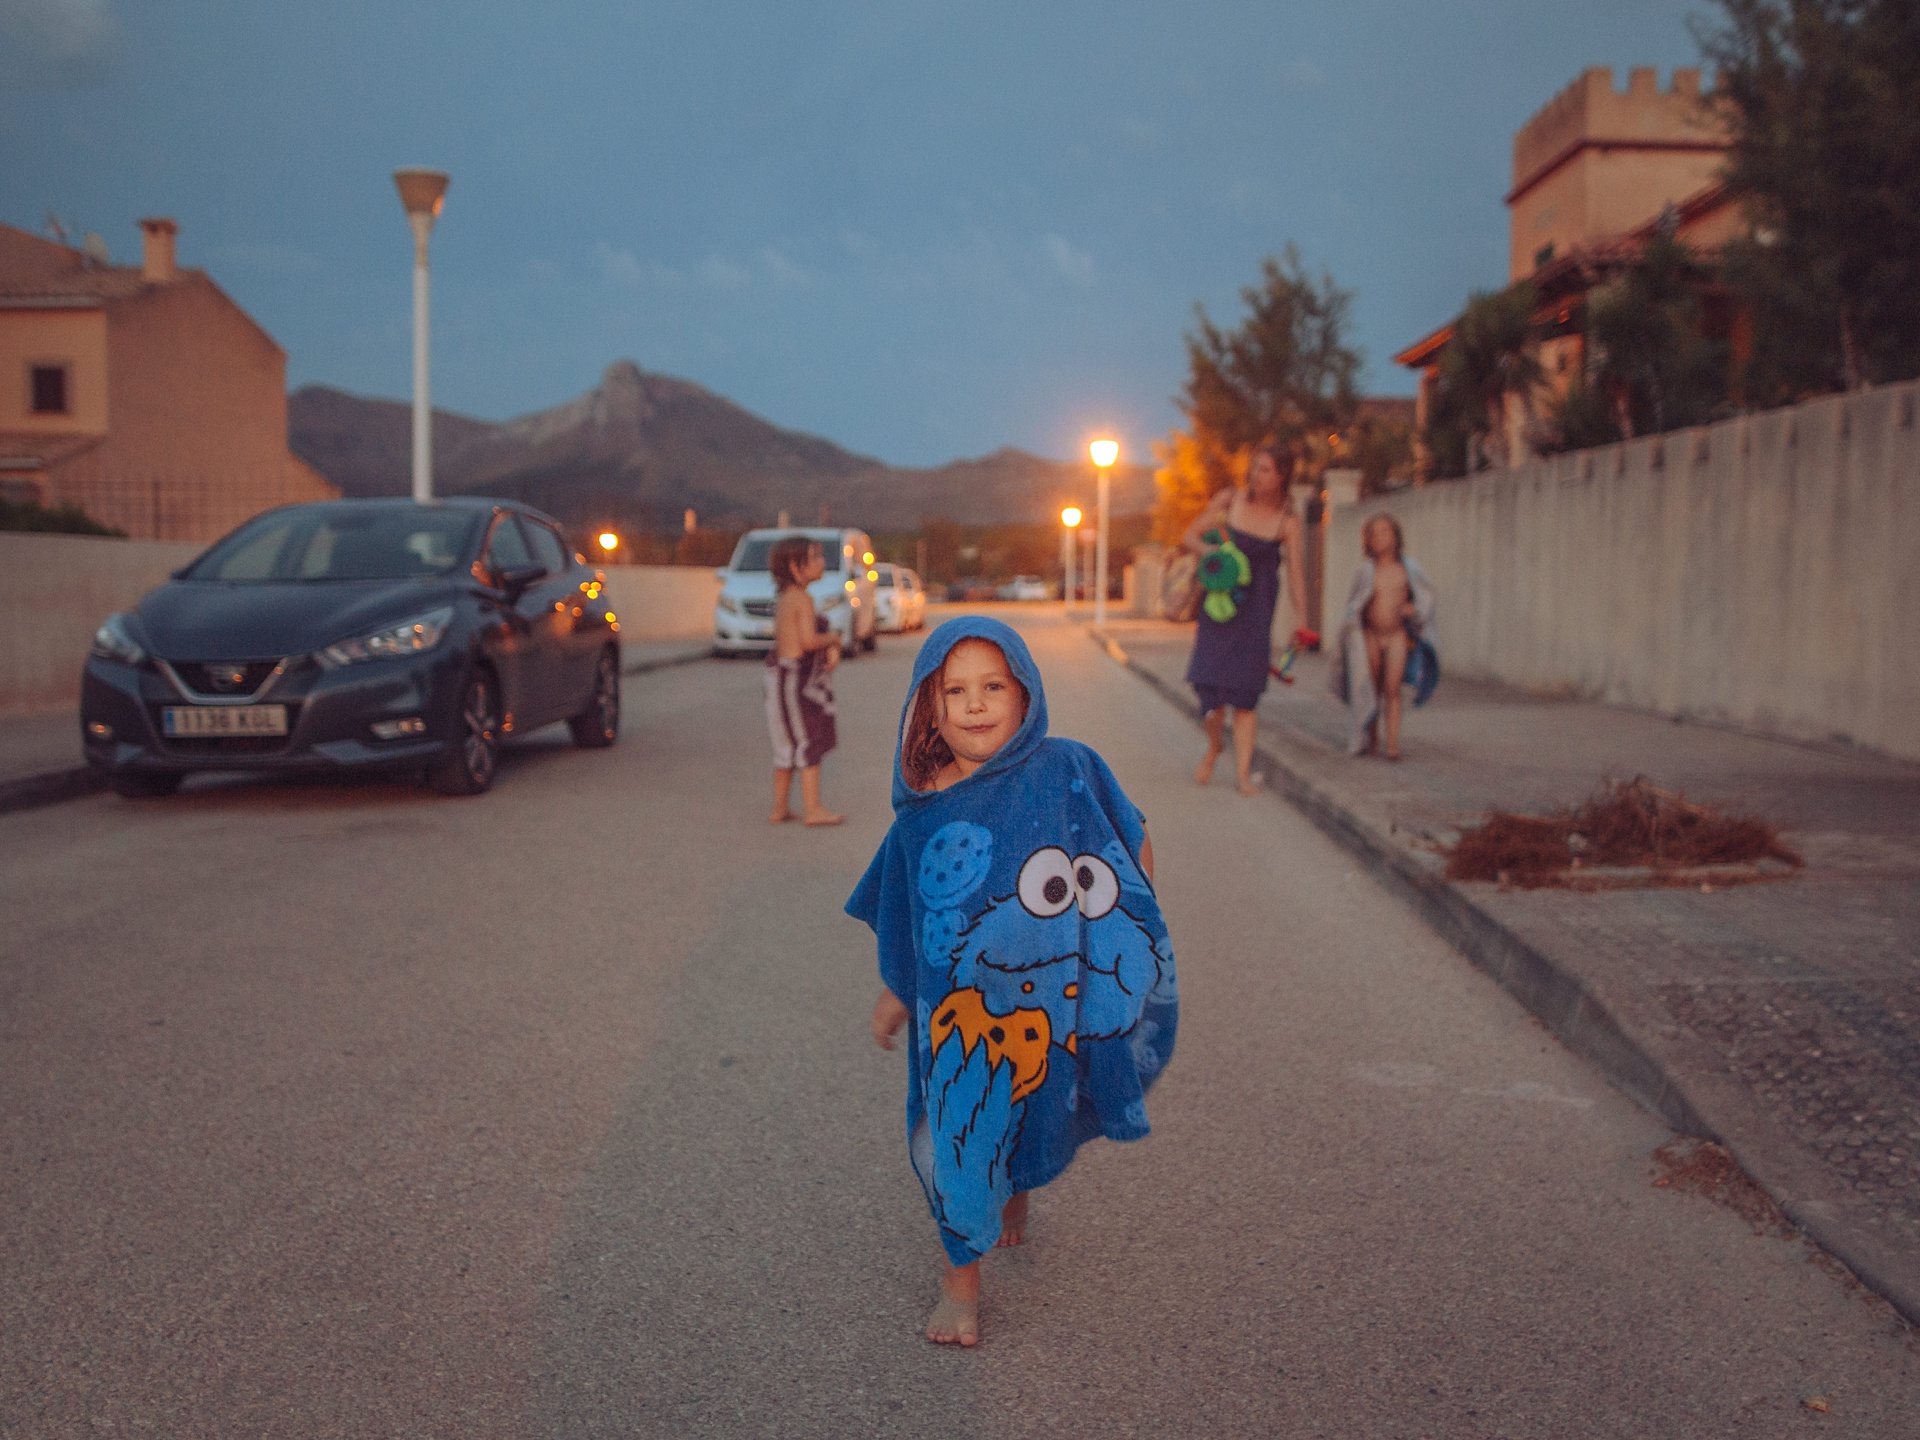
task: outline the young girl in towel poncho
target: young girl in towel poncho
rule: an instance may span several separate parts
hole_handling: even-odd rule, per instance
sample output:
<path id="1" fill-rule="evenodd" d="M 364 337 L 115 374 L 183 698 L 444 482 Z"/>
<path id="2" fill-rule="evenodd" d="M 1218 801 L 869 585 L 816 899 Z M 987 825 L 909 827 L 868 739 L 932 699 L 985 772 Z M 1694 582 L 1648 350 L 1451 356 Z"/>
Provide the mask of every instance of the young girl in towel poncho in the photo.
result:
<path id="1" fill-rule="evenodd" d="M 884 1049 L 907 1026 L 909 1153 L 947 1252 L 942 1297 L 926 1327 L 929 1340 L 971 1346 L 978 1342 L 979 1259 L 991 1248 L 1023 1241 L 1029 1192 L 1063 1173 L 1081 1143 L 1097 1135 L 1132 1141 L 1148 1134 L 1145 1093 L 1171 1057 L 1178 1015 L 1173 951 L 1152 890 L 1152 853 L 1142 817 L 1099 755 L 1079 742 L 1049 737 L 1042 680 L 1023 641 L 1000 621 L 970 616 L 942 624 L 921 648 L 907 699 L 893 780 L 894 824 L 845 908 L 876 931 L 883 990 L 873 1008 L 873 1036 Z"/>

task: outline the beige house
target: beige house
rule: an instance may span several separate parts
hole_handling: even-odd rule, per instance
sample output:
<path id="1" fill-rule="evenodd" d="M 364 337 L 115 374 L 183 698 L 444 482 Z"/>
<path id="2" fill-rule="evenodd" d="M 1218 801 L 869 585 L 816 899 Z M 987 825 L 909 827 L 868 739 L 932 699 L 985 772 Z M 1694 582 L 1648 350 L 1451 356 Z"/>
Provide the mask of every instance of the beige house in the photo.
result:
<path id="1" fill-rule="evenodd" d="M 335 497 L 338 491 L 288 450 L 284 351 L 202 271 L 175 264 L 176 224 L 170 219 L 141 220 L 145 249 L 140 267 L 114 266 L 78 249 L 0 224 L 0 498 L 80 508 L 95 519 L 141 538 L 209 542 L 258 512 L 282 503 Z"/>
<path id="2" fill-rule="evenodd" d="M 1653 68 L 1633 68 L 1624 91 L 1617 89 L 1611 67 L 1591 67 L 1533 116 L 1514 137 L 1509 208 L 1509 283 L 1531 278 L 1540 299 L 1541 361 L 1555 390 L 1563 389 L 1584 363 L 1582 328 L 1586 295 L 1630 264 L 1657 229 L 1665 228 L 1696 251 L 1711 252 L 1743 231 L 1747 220 L 1716 178 L 1731 144 L 1727 119 L 1694 69 L 1678 68 L 1664 91 Z M 1395 362 L 1421 372 L 1418 423 L 1424 429 L 1443 352 L 1454 333 L 1451 321 L 1394 356 Z M 1725 294 L 1704 295 L 1708 327 L 1731 340 L 1736 359 L 1744 357 L 1744 321 Z M 1528 407 L 1517 401 L 1509 407 L 1505 450 L 1510 464 L 1530 458 L 1525 439 Z"/>

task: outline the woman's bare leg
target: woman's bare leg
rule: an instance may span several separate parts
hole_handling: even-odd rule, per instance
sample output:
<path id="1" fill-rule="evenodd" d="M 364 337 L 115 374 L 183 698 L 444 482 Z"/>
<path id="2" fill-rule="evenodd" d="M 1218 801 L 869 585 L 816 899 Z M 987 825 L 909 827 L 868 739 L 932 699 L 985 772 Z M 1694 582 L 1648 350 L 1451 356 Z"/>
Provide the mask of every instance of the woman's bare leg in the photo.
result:
<path id="1" fill-rule="evenodd" d="M 942 1280 L 943 1296 L 928 1320 L 925 1333 L 929 1341 L 971 1347 L 978 1343 L 978 1304 L 980 1292 L 978 1261 L 959 1267 L 947 1263 Z"/>
<path id="2" fill-rule="evenodd" d="M 809 826 L 823 826 L 838 825 L 844 821 L 845 815 L 825 809 L 820 800 L 820 777 L 818 764 L 803 768 L 800 772 L 803 806 L 803 823 Z"/>
<path id="3" fill-rule="evenodd" d="M 773 798 L 771 812 L 769 818 L 771 823 L 781 823 L 795 818 L 790 809 L 791 784 L 793 773 L 791 769 L 775 768 L 773 772 Z"/>
<path id="4" fill-rule="evenodd" d="M 1400 759 L 1399 732 L 1402 710 L 1402 690 L 1409 646 L 1405 631 L 1397 631 L 1384 639 L 1379 698 L 1385 719 L 1386 757 L 1390 760 Z"/>
<path id="5" fill-rule="evenodd" d="M 1224 744 L 1224 730 L 1227 714 L 1226 708 L 1222 707 L 1210 711 L 1204 716 L 1203 725 L 1207 740 L 1207 750 L 1195 774 L 1196 783 L 1203 786 L 1210 784 L 1216 763 L 1222 752 Z"/>
<path id="6" fill-rule="evenodd" d="M 1238 788 L 1242 795 L 1253 795 L 1260 787 L 1253 777 L 1252 765 L 1257 732 L 1257 713 L 1252 710 L 1235 710 L 1232 721 Z"/>

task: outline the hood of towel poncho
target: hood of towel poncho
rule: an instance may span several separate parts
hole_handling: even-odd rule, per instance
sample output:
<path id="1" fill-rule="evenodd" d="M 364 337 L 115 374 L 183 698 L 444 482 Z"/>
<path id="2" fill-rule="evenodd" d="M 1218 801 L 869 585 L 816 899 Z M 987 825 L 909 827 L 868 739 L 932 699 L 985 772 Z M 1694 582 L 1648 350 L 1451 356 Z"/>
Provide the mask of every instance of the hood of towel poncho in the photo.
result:
<path id="1" fill-rule="evenodd" d="M 1000 1210 L 1012 1193 L 1042 1186 L 1066 1168 L 1080 1144 L 1097 1135 L 1132 1141 L 1148 1134 L 1145 1095 L 1172 1055 L 1178 1007 L 1172 947 L 1152 889 L 1138 865 L 1145 821 L 1100 755 L 1079 742 L 1049 736 L 1044 683 L 1026 645 L 1010 626 L 988 617 L 962 617 L 937 627 L 917 656 L 897 735 L 893 780 L 894 823 L 845 908 L 876 933 L 881 979 L 908 1009 L 908 1147 L 950 1259 L 965 1265 L 998 1239 Z M 915 792 L 900 771 L 900 749 L 918 688 L 968 638 L 998 645 L 1029 698 L 1023 725 L 998 753 L 945 792 Z"/>

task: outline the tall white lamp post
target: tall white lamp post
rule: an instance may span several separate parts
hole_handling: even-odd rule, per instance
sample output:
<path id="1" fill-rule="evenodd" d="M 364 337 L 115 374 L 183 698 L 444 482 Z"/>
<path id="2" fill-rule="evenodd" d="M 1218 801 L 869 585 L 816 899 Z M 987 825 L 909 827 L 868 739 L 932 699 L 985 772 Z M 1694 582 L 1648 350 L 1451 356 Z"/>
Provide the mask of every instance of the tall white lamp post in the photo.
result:
<path id="1" fill-rule="evenodd" d="M 1063 526 L 1062 538 L 1063 598 L 1067 614 L 1071 614 L 1075 585 L 1075 555 L 1076 531 L 1083 518 L 1081 510 L 1076 506 L 1069 505 L 1062 510 L 1060 518 Z"/>
<path id="2" fill-rule="evenodd" d="M 413 499 L 420 504 L 432 499 L 431 436 L 431 414 L 429 384 L 429 288 L 428 243 L 432 228 L 443 206 L 449 178 L 444 172 L 420 168 L 401 168 L 393 176 L 415 240 L 413 392 Z"/>
<path id="3" fill-rule="evenodd" d="M 1109 557 L 1110 472 L 1118 457 L 1120 447 L 1117 442 L 1104 438 L 1094 440 L 1089 447 L 1089 453 L 1098 471 L 1097 530 L 1095 572 L 1094 622 L 1096 629 L 1103 630 L 1106 623 Z"/>

